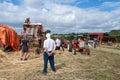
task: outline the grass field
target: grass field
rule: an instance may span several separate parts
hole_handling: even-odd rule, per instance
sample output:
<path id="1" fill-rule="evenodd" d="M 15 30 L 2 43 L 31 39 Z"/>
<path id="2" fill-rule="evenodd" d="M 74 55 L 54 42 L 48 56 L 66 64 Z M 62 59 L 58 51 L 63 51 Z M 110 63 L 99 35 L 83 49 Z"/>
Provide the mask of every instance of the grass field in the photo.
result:
<path id="1" fill-rule="evenodd" d="M 20 52 L 14 53 L 12 53 L 8 54 L 8 60 L 2 62 L 1 60 L 0 65 L 0 80 L 120 80 L 120 49 L 104 48 L 99 48 L 99 47 L 95 49 L 93 48 L 91 48 L 91 54 L 90 56 L 83 54 L 82 54 L 78 52 L 77 55 L 73 55 L 72 53 L 67 52 L 67 50 L 63 52 L 61 51 L 62 54 L 55 54 L 55 64 L 57 71 L 56 73 L 52 72 L 49 65 L 48 66 L 48 73 L 46 76 L 42 74 L 43 64 L 43 56 L 42 54 L 38 55 L 33 55 L 35 54 L 31 53 L 31 56 L 29 60 L 27 61 L 22 61 L 18 60 L 21 58 L 19 56 Z"/>

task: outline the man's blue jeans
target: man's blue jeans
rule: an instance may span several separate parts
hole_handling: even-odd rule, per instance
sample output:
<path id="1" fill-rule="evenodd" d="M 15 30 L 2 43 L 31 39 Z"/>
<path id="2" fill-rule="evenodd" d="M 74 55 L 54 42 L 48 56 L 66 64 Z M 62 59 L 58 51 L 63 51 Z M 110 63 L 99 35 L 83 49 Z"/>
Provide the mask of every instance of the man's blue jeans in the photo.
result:
<path id="1" fill-rule="evenodd" d="M 56 70 L 54 64 L 54 54 L 53 54 L 50 56 L 48 56 L 48 55 L 45 51 L 43 55 L 44 62 L 44 66 L 43 73 L 47 73 L 47 68 L 48 60 L 49 60 L 52 71 L 55 71 Z"/>

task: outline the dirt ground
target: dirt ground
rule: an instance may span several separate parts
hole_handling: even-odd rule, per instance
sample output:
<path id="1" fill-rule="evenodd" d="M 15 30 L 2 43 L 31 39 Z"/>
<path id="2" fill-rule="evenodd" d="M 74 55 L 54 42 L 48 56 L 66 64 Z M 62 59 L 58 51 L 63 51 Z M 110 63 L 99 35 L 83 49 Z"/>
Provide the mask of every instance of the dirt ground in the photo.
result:
<path id="1" fill-rule="evenodd" d="M 48 72 L 46 76 L 42 74 L 43 64 L 43 53 L 42 53 L 39 55 L 35 55 L 34 52 L 29 53 L 31 54 L 30 58 L 26 61 L 21 61 L 20 58 L 20 52 L 13 52 L 5 53 L 5 57 L 6 55 L 7 57 L 7 59 L 3 56 L 0 61 L 0 80 L 120 80 L 120 49 L 105 48 L 101 47 L 97 47 L 96 49 L 92 48 L 90 48 L 91 52 L 91 54 L 90 56 L 83 54 L 82 54 L 79 52 L 78 51 L 76 55 L 74 55 L 66 50 L 64 51 L 65 52 L 61 51 L 61 54 L 56 53 L 55 56 L 55 65 L 57 70 L 56 72 L 52 72 L 50 68 L 50 66 L 48 63 Z M 3 53 L 4 55 L 4 52 L 0 52 L 1 53 Z"/>

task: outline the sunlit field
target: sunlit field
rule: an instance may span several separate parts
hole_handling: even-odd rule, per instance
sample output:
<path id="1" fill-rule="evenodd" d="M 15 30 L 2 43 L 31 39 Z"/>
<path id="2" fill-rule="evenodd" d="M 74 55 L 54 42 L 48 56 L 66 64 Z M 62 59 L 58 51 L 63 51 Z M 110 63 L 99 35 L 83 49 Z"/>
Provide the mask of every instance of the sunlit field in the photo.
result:
<path id="1" fill-rule="evenodd" d="M 104 47 L 100 46 L 102 47 L 98 47 L 95 49 L 91 47 L 90 49 L 91 51 L 91 55 L 88 55 L 82 54 L 79 52 L 78 51 L 76 55 L 74 55 L 70 52 L 67 51 L 67 48 L 64 52 L 62 51 L 61 50 L 61 54 L 56 53 L 55 56 L 55 65 L 57 70 L 56 72 L 52 72 L 50 68 L 50 65 L 48 65 L 48 71 L 47 75 L 43 75 L 42 73 L 43 65 L 43 56 L 42 52 L 40 55 L 35 55 L 32 51 L 30 58 L 26 61 L 20 61 L 20 52 L 11 53 L 7 53 L 7 55 L 4 55 L 9 59 L 6 59 L 2 57 L 0 61 L 0 80 L 120 80 L 120 49 L 117 49 Z"/>

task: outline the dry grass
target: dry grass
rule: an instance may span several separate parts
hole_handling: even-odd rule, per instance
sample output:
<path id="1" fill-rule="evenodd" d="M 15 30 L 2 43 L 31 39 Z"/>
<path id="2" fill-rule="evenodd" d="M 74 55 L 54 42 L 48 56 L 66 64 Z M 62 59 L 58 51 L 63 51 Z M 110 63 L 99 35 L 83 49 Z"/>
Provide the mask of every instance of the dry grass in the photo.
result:
<path id="1" fill-rule="evenodd" d="M 4 62 L 4 61 L 8 60 L 8 58 L 6 54 L 6 53 L 1 50 L 0 51 L 0 62 Z"/>
<path id="2" fill-rule="evenodd" d="M 52 72 L 49 65 L 48 66 L 48 72 L 47 76 L 42 75 L 43 63 L 43 56 L 42 54 L 38 55 L 30 54 L 32 55 L 31 58 L 27 61 L 20 61 L 19 58 L 19 52 L 17 53 L 12 53 L 8 55 L 9 61 L 4 62 L 0 62 L 0 80 L 120 80 L 120 62 L 119 64 L 120 58 L 120 50 L 105 48 L 97 48 L 95 49 L 91 48 L 91 54 L 90 56 L 83 54 L 77 53 L 77 55 L 72 55 L 72 54 L 67 52 L 67 50 L 64 52 L 60 52 L 63 54 L 56 54 L 55 57 L 55 65 L 57 69 L 57 72 Z"/>

